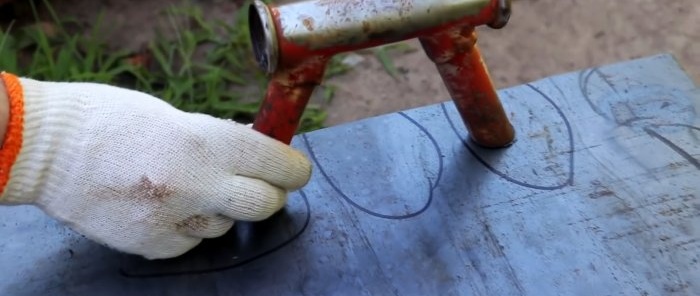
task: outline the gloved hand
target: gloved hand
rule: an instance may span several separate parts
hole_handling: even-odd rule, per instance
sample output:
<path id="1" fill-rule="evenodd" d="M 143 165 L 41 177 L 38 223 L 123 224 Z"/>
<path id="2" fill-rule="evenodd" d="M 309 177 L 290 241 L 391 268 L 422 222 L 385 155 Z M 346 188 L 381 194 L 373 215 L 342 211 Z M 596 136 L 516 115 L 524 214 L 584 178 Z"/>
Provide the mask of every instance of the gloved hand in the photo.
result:
<path id="1" fill-rule="evenodd" d="M 2 77 L 10 97 L 10 119 L 0 156 L 0 204 L 33 204 L 92 240 L 121 251 L 140 255 L 152 259 L 179 256 L 195 246 L 203 239 L 220 236 L 232 227 L 235 220 L 255 221 L 268 218 L 286 203 L 287 192 L 302 187 L 310 177 L 310 163 L 303 154 L 244 125 L 201 114 L 183 112 L 152 96 L 139 92 L 101 84 L 43 82 L 2 73 Z"/>

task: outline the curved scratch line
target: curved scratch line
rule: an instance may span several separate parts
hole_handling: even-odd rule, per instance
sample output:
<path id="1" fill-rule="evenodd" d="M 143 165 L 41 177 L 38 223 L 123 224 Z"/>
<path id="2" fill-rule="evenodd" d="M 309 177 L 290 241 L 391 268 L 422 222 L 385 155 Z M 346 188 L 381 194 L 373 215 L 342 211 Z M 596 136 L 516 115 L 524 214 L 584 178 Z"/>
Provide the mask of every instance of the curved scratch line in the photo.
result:
<path id="1" fill-rule="evenodd" d="M 698 169 L 700 169 L 700 162 L 687 152 L 679 146 L 674 143 L 669 139 L 665 137 L 653 130 L 647 127 L 642 129 L 649 135 L 657 139 L 670 148 L 675 152 L 692 164 Z M 606 76 L 600 70 L 596 68 L 595 70 L 597 73 L 610 88 L 617 94 L 618 92 L 616 88 L 612 82 L 608 80 Z M 650 125 L 654 127 L 665 126 L 669 126 L 684 127 L 700 131 L 700 129 L 694 126 L 683 124 L 659 124 L 655 125 Z"/>
<path id="2" fill-rule="evenodd" d="M 438 162 L 439 160 L 438 169 L 438 174 L 435 180 L 435 183 L 433 189 L 437 188 L 442 176 L 443 172 L 443 157 L 442 152 L 436 140 L 432 134 L 421 124 L 403 112 L 397 112 L 411 122 L 424 132 L 432 143 L 438 155 Z"/>
<path id="3" fill-rule="evenodd" d="M 426 211 L 430 206 L 434 197 L 434 191 L 437 187 L 443 172 L 443 162 L 441 150 L 433 136 L 420 124 L 412 118 L 402 112 L 397 112 L 402 116 L 415 125 L 424 133 L 427 135 L 434 147 L 438 157 L 439 162 L 438 173 L 434 185 L 430 178 L 427 178 L 429 185 L 429 191 L 427 201 L 422 208 L 415 212 L 402 215 L 392 215 L 375 212 L 360 205 L 347 195 L 334 183 L 321 164 L 315 154 L 306 134 L 302 134 L 302 138 L 311 158 L 317 165 L 320 172 L 333 189 L 347 202 L 358 209 L 370 215 L 381 218 L 386 219 L 398 220 L 411 218 L 419 215 Z"/>
<path id="4" fill-rule="evenodd" d="M 663 136 L 655 131 L 645 126 L 644 130 L 646 133 L 662 142 L 688 161 L 688 162 L 692 164 L 698 169 L 700 169 L 700 162 L 687 152 L 667 138 Z"/>
<path id="5" fill-rule="evenodd" d="M 573 131 L 567 118 L 561 109 L 556 105 L 552 99 L 535 87 L 530 84 L 525 84 L 544 97 L 557 111 L 564 121 L 567 128 L 567 132 L 569 137 L 569 144 L 570 148 L 569 155 L 569 170 L 567 180 L 560 184 L 552 186 L 546 186 L 530 184 L 526 182 L 517 180 L 509 176 L 493 167 L 474 150 L 465 139 L 460 136 L 445 107 L 445 103 L 441 104 L 442 109 L 453 131 L 467 149 L 477 160 L 480 163 L 493 173 L 508 181 L 521 186 L 541 190 L 557 190 L 573 184 L 574 158 L 573 154 L 574 152 Z"/>
<path id="6" fill-rule="evenodd" d="M 619 93 L 617 89 L 613 83 L 608 78 L 600 69 L 601 68 L 596 67 L 593 71 L 612 89 L 614 93 L 619 95 Z"/>
<path id="7" fill-rule="evenodd" d="M 698 127 L 686 124 L 654 124 L 653 127 L 657 128 L 665 126 L 682 127 L 684 127 L 693 130 L 700 131 L 700 127 Z M 698 140 L 698 138 L 695 134 L 691 134 L 692 137 L 696 140 Z"/>
<path id="8" fill-rule="evenodd" d="M 700 131 L 700 127 L 698 127 L 686 124 L 654 124 L 651 126 L 656 127 L 668 126 L 679 127 L 683 127 L 695 130 Z"/>
<path id="9" fill-rule="evenodd" d="M 583 74 L 587 71 L 586 70 L 579 72 L 579 88 L 585 100 L 594 112 L 604 118 L 609 119 L 591 100 L 590 95 L 588 91 L 590 83 L 590 79 L 593 74 L 597 72 L 597 68 L 593 68 L 587 74 Z"/>
<path id="10" fill-rule="evenodd" d="M 551 98 L 545 95 L 542 91 L 530 84 L 527 85 L 532 88 L 543 96 L 555 107 L 557 111 L 564 121 L 567 128 L 568 135 L 569 139 L 570 152 L 569 163 L 569 170 L 568 185 L 573 185 L 575 172 L 574 165 L 575 164 L 574 157 L 575 159 L 574 151 L 576 147 L 574 140 L 573 130 L 568 119 L 563 112 L 554 102 Z M 550 77 L 549 82 L 557 89 L 560 94 L 562 98 L 566 96 L 563 91 Z"/>
<path id="11" fill-rule="evenodd" d="M 306 213 L 305 222 L 298 232 L 285 241 L 269 250 L 260 253 L 244 260 L 232 264 L 219 267 L 196 270 L 192 270 L 144 274 L 131 274 L 121 268 L 120 268 L 119 273 L 123 276 L 129 278 L 150 278 L 165 277 L 180 276 L 202 274 L 217 272 L 221 272 L 227 270 L 239 267 L 267 256 L 287 246 L 297 239 L 306 231 L 311 219 L 311 211 L 310 204 L 304 190 L 298 190 L 304 201 L 306 208 Z"/>

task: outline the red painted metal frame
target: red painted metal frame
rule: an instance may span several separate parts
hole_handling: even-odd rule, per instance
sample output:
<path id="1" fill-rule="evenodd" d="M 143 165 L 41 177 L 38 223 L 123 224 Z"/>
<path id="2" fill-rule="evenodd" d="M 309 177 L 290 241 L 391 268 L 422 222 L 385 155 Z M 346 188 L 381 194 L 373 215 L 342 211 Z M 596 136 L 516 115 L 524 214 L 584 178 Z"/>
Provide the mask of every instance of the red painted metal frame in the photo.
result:
<path id="1" fill-rule="evenodd" d="M 268 6 L 275 27 L 278 56 L 274 71 L 271 75 L 265 99 L 253 124 L 253 128 L 289 145 L 297 129 L 305 108 L 313 91 L 321 82 L 329 59 L 336 54 L 415 38 L 419 38 L 426 53 L 436 65 L 460 113 L 473 141 L 482 146 L 491 148 L 506 147 L 514 141 L 514 132 L 498 97 L 476 44 L 475 26 L 491 24 L 501 16 L 499 10 L 503 1 L 493 0 L 477 14 L 431 28 L 421 28 L 406 34 L 375 34 L 366 42 L 318 48 L 313 49 L 291 41 L 284 35 L 278 7 Z"/>
<path id="2" fill-rule="evenodd" d="M 499 99 L 487 69 L 476 45 L 477 35 L 472 26 L 455 26 L 438 33 L 423 37 L 419 39 L 426 53 L 436 65 L 441 76 L 469 133 L 470 137 L 475 143 L 488 148 L 496 148 L 509 146 L 514 140 L 515 136 L 514 130 Z"/>

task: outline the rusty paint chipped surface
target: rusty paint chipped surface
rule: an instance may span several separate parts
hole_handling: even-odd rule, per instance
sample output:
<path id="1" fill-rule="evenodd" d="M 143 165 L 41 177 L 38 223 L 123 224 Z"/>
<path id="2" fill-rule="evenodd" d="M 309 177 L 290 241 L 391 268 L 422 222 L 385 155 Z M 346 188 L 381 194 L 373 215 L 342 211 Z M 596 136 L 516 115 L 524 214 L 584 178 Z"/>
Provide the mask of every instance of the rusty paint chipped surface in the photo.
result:
<path id="1" fill-rule="evenodd" d="M 427 54 L 436 64 L 438 70 L 460 114 L 472 140 L 483 147 L 496 148 L 508 146 L 514 141 L 515 132 L 504 110 L 476 45 L 477 35 L 473 28 L 466 28 L 453 28 L 442 33 L 424 37 L 420 39 L 422 45 Z"/>
<path id="2" fill-rule="evenodd" d="M 314 21 L 313 17 L 303 17 L 302 19 L 302 23 L 305 28 L 309 31 L 311 32 L 314 31 Z"/>
<path id="3" fill-rule="evenodd" d="M 499 4 L 499 0 L 451 0 L 447 1 L 379 0 L 372 1 L 366 0 L 340 1 L 319 0 L 294 3 L 259 11 L 263 13 L 269 11 L 270 15 L 261 18 L 271 18 L 276 26 L 276 48 L 267 51 L 277 50 L 278 56 L 266 96 L 254 123 L 253 128 L 286 143 L 290 141 L 296 131 L 305 107 L 315 87 L 320 84 L 328 59 L 339 53 L 391 43 L 412 38 L 423 38 L 431 45 L 425 46 L 426 53 L 436 62 L 446 84 L 458 105 L 463 107 L 466 127 L 474 133 L 476 142 L 489 147 L 501 147 L 513 141 L 513 130 L 501 106 L 485 67 L 475 46 L 474 26 L 489 24 L 495 19 Z"/>
<path id="4" fill-rule="evenodd" d="M 289 144 L 297 129 L 306 106 L 315 87 L 321 83 L 328 60 L 326 56 L 315 56 L 302 60 L 297 64 L 280 69 L 271 77 L 265 98 L 253 124 L 253 129 L 285 143 Z"/>
<path id="5" fill-rule="evenodd" d="M 411 34 L 420 30 L 431 28 L 467 18 L 473 18 L 473 25 L 487 24 L 494 16 L 493 1 L 485 0 L 426 0 L 422 1 L 410 0 L 381 0 L 377 1 L 361 0 L 346 1 L 324 0 L 317 1 L 304 1 L 279 7 L 280 22 L 283 36 L 292 42 L 313 49 L 318 49 L 336 46 L 345 46 L 364 43 L 377 38 L 392 39 L 401 39 L 412 38 Z"/>

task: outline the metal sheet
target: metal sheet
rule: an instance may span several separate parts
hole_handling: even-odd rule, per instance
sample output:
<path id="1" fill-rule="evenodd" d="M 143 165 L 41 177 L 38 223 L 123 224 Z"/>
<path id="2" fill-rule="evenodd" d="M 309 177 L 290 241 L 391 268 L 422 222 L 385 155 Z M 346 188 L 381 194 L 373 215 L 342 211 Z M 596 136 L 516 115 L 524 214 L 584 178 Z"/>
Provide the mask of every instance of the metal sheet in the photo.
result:
<path id="1" fill-rule="evenodd" d="M 394 295 L 700 295 L 700 121 L 696 113 L 700 103 L 700 92 L 671 56 L 661 55 L 548 78 L 532 83 L 499 91 L 518 133 L 516 145 L 504 150 L 483 150 L 468 143 L 454 105 L 448 102 L 345 124 L 295 137 L 292 144 L 309 154 L 314 163 L 314 174 L 308 186 L 291 195 L 288 208 L 268 221 L 254 224 L 240 223 L 225 237 L 208 241 L 181 258 L 152 262 L 108 250 L 83 238 L 31 207 L 0 208 L 0 295 Z"/>

